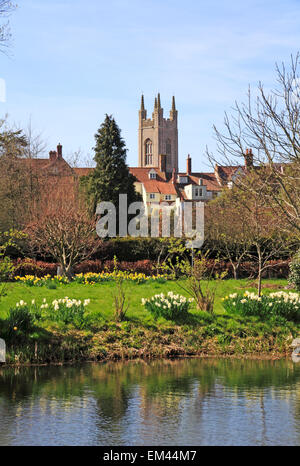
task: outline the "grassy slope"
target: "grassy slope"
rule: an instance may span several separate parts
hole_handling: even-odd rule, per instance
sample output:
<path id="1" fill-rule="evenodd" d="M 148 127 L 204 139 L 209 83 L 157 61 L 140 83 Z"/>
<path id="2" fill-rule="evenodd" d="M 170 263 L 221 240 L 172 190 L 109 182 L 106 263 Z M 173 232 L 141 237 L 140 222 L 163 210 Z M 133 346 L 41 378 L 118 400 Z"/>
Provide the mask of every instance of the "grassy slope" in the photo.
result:
<path id="1" fill-rule="evenodd" d="M 88 308 L 91 313 L 100 315 L 109 320 L 113 318 L 113 301 L 114 283 L 107 282 L 102 284 L 88 285 L 81 285 L 73 283 L 68 285 L 61 285 L 54 289 L 48 289 L 45 287 L 28 287 L 21 283 L 9 283 L 7 289 L 7 295 L 0 302 L 0 318 L 5 318 L 8 309 L 14 306 L 21 298 L 26 302 L 30 303 L 32 299 L 36 300 L 37 304 L 42 304 L 43 298 L 46 298 L 48 303 L 55 299 L 67 296 L 70 298 L 83 299 L 91 298 L 91 302 Z M 141 304 L 141 299 L 150 297 L 156 294 L 171 291 L 182 294 L 188 297 L 188 295 L 180 286 L 180 284 L 185 285 L 183 281 L 174 282 L 170 281 L 163 284 L 153 283 L 140 284 L 128 283 L 124 285 L 128 295 L 129 303 L 128 317 L 132 317 L 142 321 L 147 315 Z M 236 280 L 231 279 L 222 281 L 218 286 L 215 307 L 215 312 L 219 314 L 224 313 L 221 298 L 231 293 L 241 291 L 246 289 L 256 291 L 253 287 L 254 283 L 247 280 Z M 282 289 L 287 284 L 286 280 L 263 280 L 264 285 L 272 286 L 271 290 Z M 191 308 L 192 312 L 197 312 L 195 308 Z"/>
<path id="2" fill-rule="evenodd" d="M 93 285 L 80 285 L 76 284 L 62 285 L 53 290 L 45 287 L 29 287 L 20 283 L 8 284 L 7 295 L 0 301 L 0 318 L 4 319 L 9 308 L 21 299 L 29 303 L 34 298 L 39 305 L 45 297 L 49 303 L 54 299 L 66 296 L 79 299 L 91 298 L 91 302 L 87 309 L 95 316 L 96 326 L 82 331 L 74 330 L 71 325 L 65 328 L 45 321 L 29 339 L 20 344 L 8 344 L 7 361 L 11 363 L 15 361 L 22 363 L 42 363 L 94 359 L 92 360 L 145 357 L 167 357 L 212 354 L 225 355 L 266 354 L 277 357 L 291 352 L 289 346 L 292 338 L 299 334 L 300 324 L 288 323 L 283 327 L 264 322 L 254 317 L 247 318 L 236 316 L 230 316 L 224 313 L 221 298 L 231 293 L 247 290 L 254 290 L 253 284 L 246 280 L 226 280 L 219 284 L 216 298 L 215 315 L 211 316 L 194 308 L 190 309 L 193 315 L 187 325 L 181 325 L 162 319 L 155 321 L 141 305 L 141 299 L 162 292 L 166 294 L 170 290 L 187 295 L 176 282 L 140 284 L 126 283 L 126 289 L 130 303 L 126 322 L 114 323 L 113 312 L 113 296 L 114 284 L 110 282 Z M 286 284 L 286 280 L 264 280 L 265 291 L 283 289 Z"/>

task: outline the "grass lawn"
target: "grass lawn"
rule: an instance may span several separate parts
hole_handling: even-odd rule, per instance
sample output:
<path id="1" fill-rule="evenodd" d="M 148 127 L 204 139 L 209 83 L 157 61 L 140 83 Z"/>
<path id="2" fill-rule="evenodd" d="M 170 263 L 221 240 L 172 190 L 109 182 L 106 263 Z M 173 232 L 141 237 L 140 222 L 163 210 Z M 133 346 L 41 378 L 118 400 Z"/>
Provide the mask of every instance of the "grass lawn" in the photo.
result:
<path id="1" fill-rule="evenodd" d="M 116 322 L 114 315 L 114 305 L 113 294 L 115 290 L 115 282 L 104 282 L 100 284 L 88 285 L 75 283 L 60 285 L 55 289 L 50 289 L 45 286 L 28 286 L 23 283 L 11 283 L 7 285 L 7 293 L 0 302 L 0 335 L 11 327 L 4 327 L 9 309 L 14 307 L 21 299 L 30 305 L 33 298 L 39 307 L 45 298 L 49 304 L 56 299 L 67 297 L 79 300 L 90 299 L 90 304 L 85 308 L 91 317 L 91 324 L 80 330 L 71 325 L 46 320 L 38 321 L 31 334 L 6 333 L 7 353 L 7 363 L 12 364 L 70 362 L 88 360 L 148 358 L 165 358 L 183 356 L 216 355 L 266 355 L 270 357 L 278 357 L 289 354 L 291 340 L 299 335 L 300 324 L 295 322 L 275 323 L 260 320 L 258 316 L 229 315 L 224 311 L 221 298 L 235 292 L 256 291 L 254 281 L 229 279 L 218 283 L 216 292 L 215 311 L 213 315 L 200 311 L 193 305 L 190 310 L 192 315 L 182 324 L 160 318 L 156 320 L 141 304 L 142 298 L 149 298 L 156 294 L 172 291 L 190 297 L 179 285 L 185 285 L 184 281 L 170 281 L 163 283 L 148 282 L 143 284 L 128 282 L 123 283 L 130 305 L 124 322 Z M 263 292 L 282 290 L 287 284 L 287 280 L 263 280 Z"/>
<path id="2" fill-rule="evenodd" d="M 49 304 L 55 299 L 66 297 L 84 300 L 89 298 L 91 301 L 87 309 L 91 314 L 101 316 L 105 320 L 112 320 L 114 311 L 113 294 L 115 287 L 114 282 L 105 282 L 100 284 L 86 285 L 73 283 L 66 285 L 58 285 L 56 289 L 49 289 L 45 286 L 39 287 L 35 286 L 31 287 L 19 282 L 17 283 L 9 283 L 7 286 L 7 294 L 0 302 L 0 318 L 5 318 L 10 307 L 14 307 L 16 303 L 22 299 L 29 304 L 33 299 L 40 305 L 45 297 Z M 161 284 L 150 282 L 143 284 L 138 284 L 130 282 L 125 282 L 124 287 L 126 291 L 129 303 L 128 318 L 142 321 L 152 319 L 145 310 L 141 303 L 141 298 L 148 298 L 159 293 L 165 293 L 172 291 L 190 297 L 180 286 L 185 284 L 183 280 L 169 281 Z M 221 298 L 231 293 L 248 290 L 255 291 L 255 283 L 246 279 L 238 280 L 228 279 L 219 283 L 216 294 L 215 311 L 218 315 L 224 313 Z M 282 290 L 287 284 L 287 280 L 276 279 L 272 280 L 263 280 L 263 292 L 268 292 L 276 290 Z M 196 313 L 195 304 L 191 308 L 191 312 Z"/>

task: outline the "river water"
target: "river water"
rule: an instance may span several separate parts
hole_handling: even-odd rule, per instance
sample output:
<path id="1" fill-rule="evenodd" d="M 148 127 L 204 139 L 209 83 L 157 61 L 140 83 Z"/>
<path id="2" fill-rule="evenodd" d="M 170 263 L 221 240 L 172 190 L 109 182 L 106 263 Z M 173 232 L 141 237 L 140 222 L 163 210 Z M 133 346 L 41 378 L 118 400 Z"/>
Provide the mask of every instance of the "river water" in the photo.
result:
<path id="1" fill-rule="evenodd" d="M 70 366 L 10 368 L 0 369 L 0 445 L 153 445 L 157 446 L 212 445 L 300 445 L 300 365 L 287 360 L 186 359 L 182 360 L 116 362 Z"/>

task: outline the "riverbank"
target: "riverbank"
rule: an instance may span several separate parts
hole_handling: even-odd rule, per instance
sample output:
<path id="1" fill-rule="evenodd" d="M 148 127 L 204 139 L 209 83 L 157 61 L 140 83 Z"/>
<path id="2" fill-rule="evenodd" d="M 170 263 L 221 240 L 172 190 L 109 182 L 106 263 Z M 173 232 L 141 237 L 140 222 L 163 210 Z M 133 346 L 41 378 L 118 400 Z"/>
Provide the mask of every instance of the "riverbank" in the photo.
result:
<path id="1" fill-rule="evenodd" d="M 42 337 L 34 338 L 22 343 L 13 343 L 7 346 L 6 362 L 8 365 L 33 364 L 51 364 L 90 361 L 172 358 L 187 357 L 222 356 L 271 358 L 290 357 L 291 353 L 290 345 L 293 338 L 298 335 L 299 327 L 289 323 L 289 327 L 276 327 L 260 322 L 240 322 L 224 316 L 211 318 L 211 322 L 190 326 L 162 325 L 145 327 L 135 323 L 127 322 L 105 324 L 101 330 L 94 333 L 85 331 L 69 330 L 65 332 L 49 331 Z M 235 321 L 235 330 L 231 329 Z"/>
<path id="2" fill-rule="evenodd" d="M 290 345 L 293 339 L 299 336 L 300 324 L 289 321 L 263 321 L 256 316 L 227 315 L 222 305 L 222 298 L 227 294 L 247 289 L 254 290 L 253 284 L 246 280 L 227 280 L 222 282 L 217 290 L 215 310 L 213 314 L 197 310 L 194 305 L 191 307 L 189 317 L 183 324 L 161 318 L 155 319 L 141 304 L 141 298 L 148 298 L 157 293 L 166 293 L 171 290 L 178 293 L 181 289 L 176 282 L 138 284 L 134 283 L 126 283 L 125 288 L 129 303 L 128 311 L 123 322 L 115 322 L 113 310 L 113 298 L 114 284 L 110 282 L 92 285 L 64 284 L 52 289 L 45 287 L 29 287 L 22 283 L 8 284 L 7 293 L 0 303 L 0 338 L 3 334 L 1 330 L 1 321 L 4 329 L 8 311 L 20 298 L 28 302 L 35 301 L 39 306 L 45 301 L 50 302 L 55 299 L 67 296 L 81 300 L 88 299 L 86 328 L 77 330 L 71 323 L 66 325 L 59 322 L 43 319 L 36 322 L 30 334 L 24 335 L 17 330 L 10 333 L 10 338 L 7 342 L 6 365 L 49 364 L 59 364 L 92 361 L 199 357 L 212 356 L 270 358 L 290 357 L 292 351 Z M 265 293 L 285 288 L 286 282 L 282 280 L 265 280 L 263 284 Z"/>

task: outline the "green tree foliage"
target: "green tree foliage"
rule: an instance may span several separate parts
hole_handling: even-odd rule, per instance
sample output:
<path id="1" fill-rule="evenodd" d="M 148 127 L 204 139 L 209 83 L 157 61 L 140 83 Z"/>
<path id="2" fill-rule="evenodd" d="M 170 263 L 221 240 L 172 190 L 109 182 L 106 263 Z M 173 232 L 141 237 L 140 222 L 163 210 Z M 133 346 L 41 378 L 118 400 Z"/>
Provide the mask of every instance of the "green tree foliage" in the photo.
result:
<path id="1" fill-rule="evenodd" d="M 134 184 L 135 180 L 134 176 L 130 173 L 126 161 L 126 154 L 127 152 L 124 141 L 121 137 L 121 132 L 115 120 L 112 116 L 106 115 L 105 119 L 95 136 L 96 143 L 94 149 L 96 166 L 92 174 L 84 178 L 81 182 L 86 189 L 89 207 L 94 214 L 96 210 L 97 204 L 102 201 L 106 201 L 113 202 L 117 210 L 119 203 L 119 194 L 127 194 L 128 204 L 141 199 L 135 191 Z"/>

